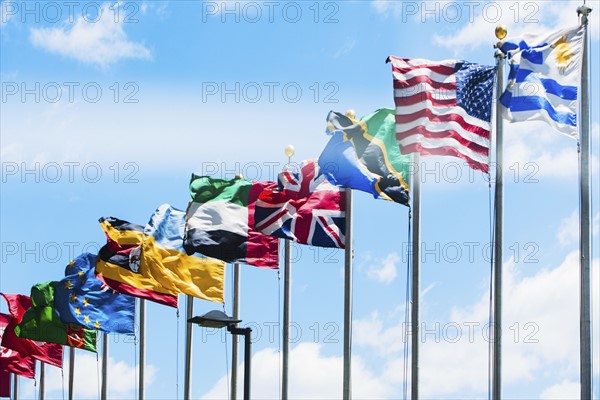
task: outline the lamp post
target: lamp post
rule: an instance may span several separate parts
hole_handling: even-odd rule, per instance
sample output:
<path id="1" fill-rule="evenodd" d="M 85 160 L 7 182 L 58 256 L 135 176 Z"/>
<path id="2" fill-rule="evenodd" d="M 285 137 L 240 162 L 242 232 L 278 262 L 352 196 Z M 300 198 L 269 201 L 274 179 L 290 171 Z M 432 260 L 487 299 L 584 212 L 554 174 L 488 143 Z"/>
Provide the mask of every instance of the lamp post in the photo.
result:
<path id="1" fill-rule="evenodd" d="M 203 327 L 218 328 L 227 327 L 227 330 L 233 335 L 239 335 L 244 336 L 245 349 L 244 362 L 244 400 L 250 400 L 251 357 L 251 334 L 252 330 L 250 327 L 240 328 L 235 324 L 239 324 L 241 320 L 230 317 L 222 311 L 216 310 L 212 310 L 201 316 L 198 316 L 188 319 L 188 322 L 195 323 Z"/>

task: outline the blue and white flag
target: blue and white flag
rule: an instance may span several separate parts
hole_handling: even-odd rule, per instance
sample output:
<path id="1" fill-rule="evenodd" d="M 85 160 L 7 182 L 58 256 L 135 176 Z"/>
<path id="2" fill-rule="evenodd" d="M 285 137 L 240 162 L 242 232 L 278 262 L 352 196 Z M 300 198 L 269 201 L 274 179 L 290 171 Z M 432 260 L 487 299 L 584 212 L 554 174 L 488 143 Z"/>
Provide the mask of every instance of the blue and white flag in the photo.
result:
<path id="1" fill-rule="evenodd" d="M 512 122 L 532 120 L 543 120 L 560 132 L 574 138 L 578 137 L 577 119 L 578 109 L 578 94 L 581 78 L 581 70 L 583 47 L 583 28 L 576 27 L 555 32 L 543 37 L 539 35 L 525 35 L 520 39 L 506 41 L 502 46 L 502 50 L 507 54 L 510 66 L 507 88 L 500 98 L 504 117 Z"/>

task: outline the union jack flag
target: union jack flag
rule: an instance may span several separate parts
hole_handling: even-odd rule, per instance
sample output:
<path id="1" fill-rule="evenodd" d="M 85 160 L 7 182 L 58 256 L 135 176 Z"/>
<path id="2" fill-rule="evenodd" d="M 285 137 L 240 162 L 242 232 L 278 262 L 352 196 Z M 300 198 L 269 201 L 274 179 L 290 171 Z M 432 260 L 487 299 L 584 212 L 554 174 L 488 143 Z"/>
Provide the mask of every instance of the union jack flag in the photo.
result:
<path id="1" fill-rule="evenodd" d="M 265 189 L 260 195 L 255 205 L 255 229 L 266 235 L 293 240 L 299 243 L 322 247 L 344 248 L 345 240 L 345 190 L 334 186 L 327 181 L 324 176 L 319 174 L 316 160 L 303 161 L 298 172 L 294 172 L 287 168 L 279 174 L 279 190 Z"/>

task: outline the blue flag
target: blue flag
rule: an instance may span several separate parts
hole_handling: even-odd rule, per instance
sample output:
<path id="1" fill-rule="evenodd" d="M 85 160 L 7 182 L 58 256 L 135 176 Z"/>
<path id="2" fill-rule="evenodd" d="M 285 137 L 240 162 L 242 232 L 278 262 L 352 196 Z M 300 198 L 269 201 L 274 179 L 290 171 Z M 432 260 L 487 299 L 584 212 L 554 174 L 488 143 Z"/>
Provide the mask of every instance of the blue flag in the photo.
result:
<path id="1" fill-rule="evenodd" d="M 328 114 L 326 133 L 332 137 L 318 159 L 320 171 L 327 179 L 331 183 L 336 186 L 350 188 L 372 194 L 375 198 L 379 198 L 407 205 L 409 201 L 409 190 L 408 181 L 410 165 L 410 156 L 401 154 L 396 137 L 394 109 L 382 108 L 358 120 L 332 111 Z"/>
<path id="2" fill-rule="evenodd" d="M 581 79 L 581 70 L 583 47 L 583 30 L 580 26 L 555 32 L 545 37 L 534 35 L 524 35 L 522 39 L 505 41 L 501 49 L 507 54 L 510 66 L 507 88 L 500 98 L 504 117 L 512 121 L 543 120 L 557 130 L 574 138 L 578 137 L 577 124 L 578 100 L 578 89 Z"/>
<path id="3" fill-rule="evenodd" d="M 63 323 L 75 323 L 90 329 L 96 329 L 108 333 L 134 334 L 135 298 L 127 295 L 114 292 L 95 276 L 96 255 L 85 253 L 69 263 L 65 270 L 65 278 L 59 282 L 55 287 L 54 305 L 57 313 Z"/>

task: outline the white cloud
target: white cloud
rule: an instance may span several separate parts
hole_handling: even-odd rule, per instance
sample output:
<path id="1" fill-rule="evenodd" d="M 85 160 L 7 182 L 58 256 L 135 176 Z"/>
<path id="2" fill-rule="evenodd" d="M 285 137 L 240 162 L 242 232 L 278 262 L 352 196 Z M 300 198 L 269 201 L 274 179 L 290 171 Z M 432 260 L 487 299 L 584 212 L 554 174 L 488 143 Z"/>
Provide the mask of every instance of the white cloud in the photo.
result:
<path id="1" fill-rule="evenodd" d="M 556 132 L 544 122 L 536 121 L 504 124 L 504 162 L 506 179 L 513 179 L 517 182 L 530 183 L 536 182 L 538 178 L 545 177 L 568 179 L 577 178 L 579 172 L 577 146 L 576 141 Z M 596 175 L 600 169 L 600 161 L 597 155 L 591 154 L 590 161 L 592 174 Z M 595 123 L 592 127 L 592 133 L 597 129 Z"/>
<path id="2" fill-rule="evenodd" d="M 464 52 L 464 48 L 473 49 L 492 44 L 497 41 L 494 34 L 495 27 L 501 23 L 507 25 L 509 38 L 517 37 L 526 32 L 540 34 L 577 25 L 576 9 L 581 3 L 576 1 L 544 2 L 518 1 L 514 2 L 494 2 L 490 4 L 477 4 L 470 12 L 468 7 L 460 7 L 465 24 L 455 24 L 461 26 L 458 30 L 448 34 L 434 34 L 434 42 L 440 46 L 459 52 Z M 598 29 L 592 25 L 591 34 L 593 40 L 598 40 Z M 445 17 L 442 7 L 439 13 L 441 19 L 455 18 L 451 15 Z M 573 12 L 564 12 L 568 10 Z"/>
<path id="3" fill-rule="evenodd" d="M 579 211 L 575 210 L 569 217 L 565 218 L 561 221 L 561 229 L 558 231 L 557 236 L 560 244 L 564 246 L 578 242 L 579 238 Z M 592 237 L 597 237 L 600 233 L 600 213 L 598 213 L 592 218 L 591 225 L 591 231 Z"/>
<path id="4" fill-rule="evenodd" d="M 77 351 L 75 358 L 74 391 L 75 398 L 94 398 L 99 395 L 102 364 L 101 356 L 97 361 L 96 355 L 82 351 Z M 124 362 L 108 357 L 108 398 L 134 398 L 138 382 L 135 367 Z M 46 366 L 46 388 L 47 398 L 63 398 L 63 388 L 68 391 L 69 361 L 68 350 L 65 350 L 64 363 L 64 372 L 54 366 Z M 145 374 L 146 386 L 153 383 L 158 369 L 152 364 L 146 365 Z M 33 387 L 33 382 L 29 380 L 20 380 L 23 387 L 23 396 L 28 397 L 38 389 Z"/>
<path id="5" fill-rule="evenodd" d="M 356 44 L 356 40 L 347 40 L 334 54 L 334 58 L 338 58 L 351 52 L 354 48 Z"/>
<path id="6" fill-rule="evenodd" d="M 548 398 L 560 394 L 569 395 L 572 389 L 569 382 L 577 379 L 579 354 L 578 342 L 579 278 L 578 250 L 568 254 L 560 265 L 552 269 L 542 268 L 533 275 L 523 276 L 532 266 L 528 264 L 517 264 L 511 259 L 504 266 L 503 301 L 503 379 L 505 390 L 509 391 L 536 382 L 545 382 L 548 386 L 539 388 L 541 398 Z M 447 321 L 422 321 L 421 332 L 420 380 L 423 397 L 482 396 L 487 392 L 487 384 L 489 332 L 487 327 L 489 303 L 489 293 L 483 293 L 478 301 L 469 306 L 452 309 Z M 400 367 L 394 372 L 401 377 L 405 332 L 403 318 L 397 314 L 383 315 L 374 310 L 367 318 L 354 321 L 354 344 L 356 353 L 368 352 L 382 359 L 381 375 L 388 373 L 387 366 L 394 364 Z M 598 304 L 600 291 L 598 280 L 594 278 L 592 282 L 593 304 Z M 599 259 L 592 261 L 592 277 L 597 277 L 600 272 Z M 593 330 L 596 335 L 594 341 L 597 347 L 599 327 L 597 318 Z M 594 354 L 594 365 L 598 364 L 598 355 Z M 553 386 L 552 382 L 563 382 Z"/>
<path id="7" fill-rule="evenodd" d="M 382 260 L 377 260 L 376 265 L 371 265 L 367 270 L 367 276 L 371 279 L 383 283 L 388 284 L 394 281 L 397 276 L 397 269 L 396 265 L 400 259 L 399 255 L 394 252 L 387 255 L 388 256 Z"/>
<path id="8" fill-rule="evenodd" d="M 52 28 L 32 28 L 30 32 L 30 39 L 33 44 L 50 52 L 59 54 L 85 63 L 99 66 L 105 68 L 123 59 L 131 58 L 140 59 L 151 59 L 151 52 L 143 44 L 130 41 L 124 29 L 124 19 L 116 21 L 113 17 L 114 11 L 109 9 L 110 5 L 106 3 L 102 7 L 96 22 L 96 18 L 80 16 L 73 24 L 66 24 L 62 27 Z"/>
<path id="9" fill-rule="evenodd" d="M 562 228 L 558 231 L 557 236 L 559 243 L 564 246 L 577 242 L 579 238 L 579 215 L 578 210 L 575 210 L 569 217 L 565 218 L 561 221 L 561 226 Z"/>
<path id="10" fill-rule="evenodd" d="M 74 389 L 76 398 L 86 398 L 98 396 L 99 383 L 98 378 L 99 374 L 98 371 L 102 371 L 102 360 L 101 356 L 96 362 L 96 355 L 87 354 L 82 352 L 78 352 L 75 356 L 75 380 Z M 136 367 L 110 357 L 108 359 L 108 396 L 111 398 L 119 398 L 132 397 L 137 386 Z M 46 389 L 48 392 L 57 391 L 62 391 L 63 386 L 62 375 L 59 369 L 49 367 L 46 382 Z M 146 386 L 153 382 L 156 375 L 156 367 L 152 365 L 147 365 L 145 371 Z M 65 380 L 68 380 L 70 366 L 68 362 L 65 362 L 64 371 Z"/>
<path id="11" fill-rule="evenodd" d="M 571 399 L 580 399 L 580 386 L 579 382 L 568 381 L 566 380 L 562 382 L 554 385 L 544 390 L 540 396 L 540 398 L 545 400 L 560 399 L 564 400 Z"/>
<path id="12" fill-rule="evenodd" d="M 334 356 L 326 356 L 322 354 L 322 348 L 320 344 L 303 342 L 292 348 L 290 352 L 289 379 L 289 390 L 290 398 L 313 399 L 341 399 L 343 362 L 342 357 Z M 280 354 L 276 349 L 268 348 L 255 353 L 252 358 L 252 380 L 251 385 L 253 398 L 268 399 L 275 399 L 280 398 L 279 387 L 276 380 L 279 375 Z M 386 376 L 376 376 L 371 373 L 360 357 L 353 357 L 352 364 L 352 390 L 354 398 L 391 398 L 394 394 L 393 388 Z M 228 384 L 227 376 L 223 376 L 210 391 L 203 395 L 202 399 L 217 399 L 228 398 Z M 243 386 L 243 372 L 238 375 L 240 380 L 238 398 L 241 398 Z M 240 366 L 238 371 L 242 372 L 244 367 Z"/>

